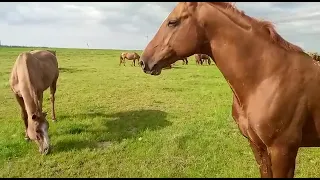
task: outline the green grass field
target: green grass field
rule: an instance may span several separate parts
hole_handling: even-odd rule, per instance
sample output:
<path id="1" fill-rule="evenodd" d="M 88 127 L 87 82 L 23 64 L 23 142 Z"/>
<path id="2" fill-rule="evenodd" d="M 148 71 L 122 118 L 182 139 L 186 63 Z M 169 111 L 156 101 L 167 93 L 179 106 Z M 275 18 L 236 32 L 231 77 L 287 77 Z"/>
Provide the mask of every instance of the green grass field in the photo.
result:
<path id="1" fill-rule="evenodd" d="M 131 62 L 127 62 L 126 67 L 119 65 L 119 55 L 121 51 L 109 50 L 67 49 L 56 49 L 60 68 L 60 76 L 58 82 L 56 97 L 56 105 L 57 123 L 52 123 L 49 95 L 49 89 L 44 94 L 44 110 L 48 112 L 48 118 L 50 125 L 49 132 L 52 148 L 51 154 L 45 156 L 39 155 L 36 143 L 24 141 L 24 126 L 20 116 L 20 110 L 11 92 L 8 81 L 10 72 L 15 59 L 20 52 L 29 50 L 32 48 L 0 48 L 0 177 L 260 177 L 257 165 L 247 141 L 240 133 L 231 116 L 232 93 L 228 85 L 215 65 L 197 66 L 192 56 L 189 60 L 189 65 L 182 65 L 182 61 L 177 62 L 175 68 L 164 70 L 160 76 L 153 76 L 143 73 L 140 67 L 132 67 Z M 300 149 L 297 161 L 296 177 L 320 177 L 320 149 L 315 148 Z"/>

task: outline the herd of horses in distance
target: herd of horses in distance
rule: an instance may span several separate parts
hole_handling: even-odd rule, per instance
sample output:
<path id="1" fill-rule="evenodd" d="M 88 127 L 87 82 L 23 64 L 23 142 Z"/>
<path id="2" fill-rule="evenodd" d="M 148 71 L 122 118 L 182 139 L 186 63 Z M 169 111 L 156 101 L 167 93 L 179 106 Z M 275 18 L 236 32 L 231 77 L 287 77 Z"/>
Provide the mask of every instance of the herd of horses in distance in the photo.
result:
<path id="1" fill-rule="evenodd" d="M 134 52 L 122 52 L 120 55 L 120 62 L 119 67 L 122 63 L 125 67 L 125 60 L 131 60 L 132 62 L 132 66 L 135 66 L 136 61 L 139 62 L 140 60 L 140 55 L 138 53 Z M 215 61 L 211 59 L 208 55 L 204 54 L 195 54 L 195 60 L 197 65 L 203 65 L 206 61 L 207 65 L 211 65 L 211 61 Z M 183 65 L 188 65 L 188 61 L 189 62 L 187 57 L 186 57 L 179 59 L 183 61 Z M 165 67 L 165 68 L 169 69 L 173 67 L 171 66 L 176 64 L 174 63 L 172 63 Z M 141 64 L 139 63 L 138 63 L 139 65 Z"/>
<path id="2" fill-rule="evenodd" d="M 270 22 L 255 19 L 238 10 L 233 3 L 225 2 L 179 2 L 173 10 L 163 22 L 155 35 L 145 48 L 141 56 L 136 53 L 121 53 L 119 66 L 127 59 L 138 63 L 144 73 L 156 76 L 161 74 L 162 69 L 169 67 L 179 60 L 183 60 L 184 64 L 188 64 L 187 56 L 195 55 L 197 64 L 203 64 L 203 60 L 213 61 L 220 71 L 231 89 L 233 94 L 232 115 L 242 135 L 247 139 L 259 168 L 261 177 L 281 177 L 290 178 L 294 177 L 297 153 L 300 147 L 320 147 L 320 67 L 319 56 L 309 55 L 299 47 L 283 39 L 276 31 Z M 43 92 L 50 87 L 50 96 L 52 111 L 52 119 L 56 122 L 55 109 L 55 99 L 56 85 L 59 75 L 58 63 L 55 51 L 47 50 L 33 50 L 20 53 L 14 63 L 10 77 L 10 86 L 21 109 L 21 114 L 25 127 L 25 138 L 35 141 L 39 148 L 40 153 L 47 154 L 50 150 L 50 143 L 48 133 L 49 124 L 46 118 L 47 114 L 42 111 Z"/>

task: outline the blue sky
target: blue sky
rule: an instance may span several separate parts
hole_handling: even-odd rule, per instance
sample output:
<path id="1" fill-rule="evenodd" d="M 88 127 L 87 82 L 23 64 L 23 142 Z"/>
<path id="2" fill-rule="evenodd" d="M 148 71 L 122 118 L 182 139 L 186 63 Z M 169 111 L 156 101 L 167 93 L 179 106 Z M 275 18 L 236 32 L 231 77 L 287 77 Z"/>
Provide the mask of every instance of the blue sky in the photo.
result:
<path id="1" fill-rule="evenodd" d="M 40 3 L 30 2 L 0 2 L 0 39 L 2 44 L 13 45 L 47 46 L 51 47 L 82 48 L 87 48 L 87 42 L 90 48 L 115 49 L 143 49 L 156 32 L 163 21 L 175 6 L 178 2 L 68 2 L 44 2 Z M 274 22 L 277 31 L 287 40 L 302 47 L 307 51 L 320 51 L 320 3 L 316 2 L 237 2 L 236 6 L 250 16 Z"/>

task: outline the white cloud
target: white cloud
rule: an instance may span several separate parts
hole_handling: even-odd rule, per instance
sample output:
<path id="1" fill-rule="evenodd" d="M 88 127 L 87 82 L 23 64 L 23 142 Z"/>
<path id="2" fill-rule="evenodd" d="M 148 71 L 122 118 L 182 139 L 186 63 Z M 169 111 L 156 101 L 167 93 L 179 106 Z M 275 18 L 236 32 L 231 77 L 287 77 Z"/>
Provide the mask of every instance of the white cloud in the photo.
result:
<path id="1" fill-rule="evenodd" d="M 316 51 L 320 52 L 320 46 L 317 40 L 320 35 L 320 13 L 318 12 L 320 9 L 320 3 L 308 2 L 244 2 L 240 2 L 236 4 L 238 8 L 245 11 L 247 15 L 265 20 L 271 21 L 275 24 L 276 28 L 280 35 L 284 37 L 288 41 L 300 46 L 308 51 Z"/>
<path id="2" fill-rule="evenodd" d="M 163 21 L 175 6 L 178 2 L 89 2 L 51 2 L 45 3 L 25 2 L 0 2 L 0 39 L 3 44 L 46 46 L 65 47 L 75 47 L 86 48 L 87 41 L 92 48 L 142 49 L 147 45 L 147 35 L 151 39 L 156 32 Z M 314 2 L 242 2 L 238 2 L 236 6 L 250 16 L 274 22 L 279 33 L 287 40 L 301 46 L 307 50 L 314 51 L 320 51 L 320 46 L 317 41 L 320 36 L 320 3 Z"/>

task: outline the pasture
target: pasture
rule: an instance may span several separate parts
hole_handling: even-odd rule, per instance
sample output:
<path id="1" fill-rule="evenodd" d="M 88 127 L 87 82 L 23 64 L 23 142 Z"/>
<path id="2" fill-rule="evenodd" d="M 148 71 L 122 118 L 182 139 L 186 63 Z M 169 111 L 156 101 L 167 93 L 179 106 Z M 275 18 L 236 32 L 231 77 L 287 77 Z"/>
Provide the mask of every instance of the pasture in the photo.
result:
<path id="1" fill-rule="evenodd" d="M 119 56 L 122 50 L 59 49 L 56 48 L 60 71 L 56 95 L 56 107 L 57 123 L 51 122 L 49 92 L 45 91 L 44 96 L 43 109 L 48 112 L 49 132 L 52 148 L 51 153 L 45 156 L 39 154 L 35 143 L 24 141 L 24 126 L 20 114 L 20 109 L 11 92 L 8 81 L 11 69 L 16 58 L 20 52 L 29 50 L 32 48 L 0 48 L 0 177 L 260 177 L 259 170 L 247 141 L 240 133 L 237 126 L 231 116 L 232 94 L 228 85 L 215 65 L 196 65 L 194 57 L 188 58 L 190 65 L 182 65 L 182 61 L 176 62 L 174 68 L 163 71 L 160 76 L 152 76 L 144 74 L 139 66 L 131 67 L 131 61 L 127 61 L 126 66 L 119 66 Z M 298 155 L 297 162 L 296 177 L 320 177 L 320 148 L 301 148 Z"/>

